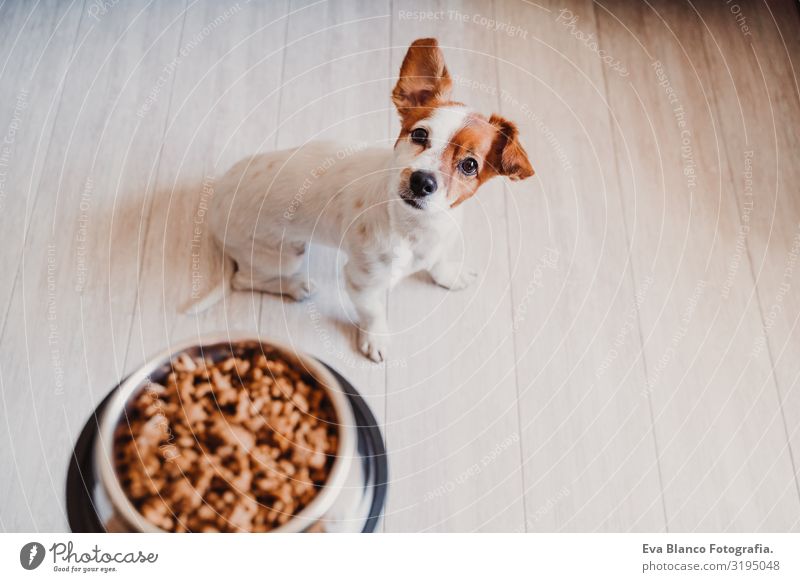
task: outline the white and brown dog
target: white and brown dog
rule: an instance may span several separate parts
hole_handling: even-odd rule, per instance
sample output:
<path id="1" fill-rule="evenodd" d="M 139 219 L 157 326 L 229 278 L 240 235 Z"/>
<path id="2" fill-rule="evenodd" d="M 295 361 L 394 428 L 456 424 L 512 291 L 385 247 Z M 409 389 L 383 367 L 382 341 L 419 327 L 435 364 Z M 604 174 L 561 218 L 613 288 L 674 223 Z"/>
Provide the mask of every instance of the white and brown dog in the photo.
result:
<path id="1" fill-rule="evenodd" d="M 421 39 L 414 42 L 406 53 L 392 97 L 400 116 L 402 128 L 393 149 L 353 147 L 334 142 L 314 142 L 299 148 L 256 155 L 234 165 L 217 184 L 210 210 L 210 232 L 227 257 L 237 264 L 229 285 L 236 290 L 254 290 L 285 295 L 301 301 L 312 293 L 312 283 L 301 274 L 301 265 L 309 242 L 325 244 L 343 250 L 348 258 L 344 271 L 348 291 L 359 317 L 358 348 L 373 361 L 384 360 L 388 338 L 385 305 L 387 291 L 404 276 L 426 269 L 435 283 L 449 289 L 464 289 L 477 275 L 448 258 L 447 249 L 456 242 L 460 226 L 460 206 L 485 182 L 498 174 L 518 181 L 534 174 L 514 124 L 497 115 L 487 118 L 450 98 L 452 83 L 436 39 Z M 200 312 L 221 298 L 228 284 L 224 276 L 222 283 L 191 309 Z"/>

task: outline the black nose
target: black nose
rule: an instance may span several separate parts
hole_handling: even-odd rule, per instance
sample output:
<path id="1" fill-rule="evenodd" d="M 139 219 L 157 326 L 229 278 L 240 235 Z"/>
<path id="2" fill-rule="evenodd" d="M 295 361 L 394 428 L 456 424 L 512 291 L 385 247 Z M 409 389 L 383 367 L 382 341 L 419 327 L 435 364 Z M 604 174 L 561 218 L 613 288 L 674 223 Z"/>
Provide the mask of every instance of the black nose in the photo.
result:
<path id="1" fill-rule="evenodd" d="M 419 197 L 424 197 L 433 194 L 437 188 L 437 183 L 434 175 L 428 172 L 420 171 L 414 171 L 411 175 L 409 185 L 412 192 Z"/>

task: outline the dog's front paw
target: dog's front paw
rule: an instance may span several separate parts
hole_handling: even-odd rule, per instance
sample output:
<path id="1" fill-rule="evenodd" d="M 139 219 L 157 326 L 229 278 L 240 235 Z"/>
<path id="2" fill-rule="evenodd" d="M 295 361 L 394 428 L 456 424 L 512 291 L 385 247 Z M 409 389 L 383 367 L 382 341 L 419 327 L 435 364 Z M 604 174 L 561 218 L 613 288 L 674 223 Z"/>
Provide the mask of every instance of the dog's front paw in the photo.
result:
<path id="1" fill-rule="evenodd" d="M 312 280 L 307 280 L 300 278 L 293 278 L 285 293 L 296 301 L 301 302 L 316 294 L 316 286 Z"/>
<path id="2" fill-rule="evenodd" d="M 358 331 L 358 346 L 360 350 L 366 357 L 375 362 L 379 363 L 385 360 L 387 353 L 388 340 L 384 334 L 377 334 L 361 329 Z"/>
<path id="3" fill-rule="evenodd" d="M 438 264 L 430 271 L 433 281 L 438 285 L 447 289 L 455 291 L 464 289 L 473 283 L 477 278 L 478 272 L 474 270 L 466 268 L 459 262 L 445 262 Z"/>
<path id="4" fill-rule="evenodd" d="M 474 283 L 478 277 L 478 272 L 475 270 L 468 270 L 462 272 L 450 285 L 444 285 L 447 289 L 455 291 L 465 289 Z"/>

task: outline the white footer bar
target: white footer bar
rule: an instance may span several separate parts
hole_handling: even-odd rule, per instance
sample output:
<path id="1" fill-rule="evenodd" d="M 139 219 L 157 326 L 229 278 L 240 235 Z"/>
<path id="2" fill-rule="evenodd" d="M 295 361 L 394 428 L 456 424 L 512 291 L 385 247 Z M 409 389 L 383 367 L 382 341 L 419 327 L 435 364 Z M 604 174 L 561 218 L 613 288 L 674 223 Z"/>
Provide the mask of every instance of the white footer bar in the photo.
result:
<path id="1" fill-rule="evenodd" d="M 612 580 L 616 582 L 632 580 L 683 580 L 800 581 L 800 534 L 412 534 L 344 535 L 304 534 L 297 535 L 243 534 L 155 535 L 133 534 L 15 534 L 0 534 L 0 573 L 4 580 L 92 579 L 97 580 L 164 580 L 170 577 L 199 576 L 201 580 L 257 577 L 261 580 L 379 580 L 383 581 L 474 580 Z"/>

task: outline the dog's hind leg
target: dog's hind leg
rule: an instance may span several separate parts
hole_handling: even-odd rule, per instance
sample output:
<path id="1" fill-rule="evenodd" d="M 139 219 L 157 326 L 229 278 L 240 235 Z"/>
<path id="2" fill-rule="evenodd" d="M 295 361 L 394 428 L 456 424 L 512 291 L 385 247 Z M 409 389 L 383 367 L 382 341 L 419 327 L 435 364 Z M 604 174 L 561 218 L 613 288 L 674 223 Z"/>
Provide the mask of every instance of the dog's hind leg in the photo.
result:
<path id="1" fill-rule="evenodd" d="M 262 247 L 255 249 L 250 256 L 237 258 L 238 269 L 232 278 L 231 285 L 233 289 L 240 291 L 252 290 L 291 297 L 297 301 L 301 301 L 311 296 L 315 290 L 313 282 L 305 277 L 302 273 L 302 268 L 306 245 L 302 243 L 283 243 L 279 248 Z"/>

